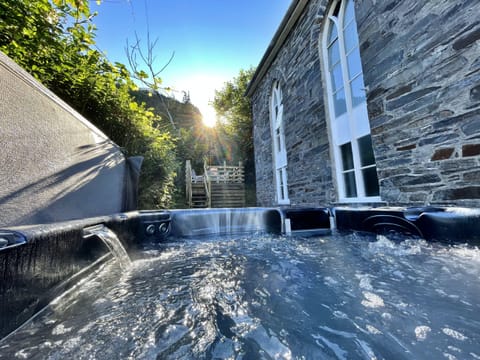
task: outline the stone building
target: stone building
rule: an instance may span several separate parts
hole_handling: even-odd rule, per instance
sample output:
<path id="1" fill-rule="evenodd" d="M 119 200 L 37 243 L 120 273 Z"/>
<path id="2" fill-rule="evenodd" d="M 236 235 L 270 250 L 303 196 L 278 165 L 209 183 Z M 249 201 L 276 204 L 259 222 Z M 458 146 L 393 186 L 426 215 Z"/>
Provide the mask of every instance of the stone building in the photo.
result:
<path id="1" fill-rule="evenodd" d="M 480 207 L 480 0 L 293 0 L 281 24 L 260 63 L 247 91 L 252 102 L 258 206 L 282 205 L 305 206 L 344 204 L 403 205 L 447 204 Z"/>

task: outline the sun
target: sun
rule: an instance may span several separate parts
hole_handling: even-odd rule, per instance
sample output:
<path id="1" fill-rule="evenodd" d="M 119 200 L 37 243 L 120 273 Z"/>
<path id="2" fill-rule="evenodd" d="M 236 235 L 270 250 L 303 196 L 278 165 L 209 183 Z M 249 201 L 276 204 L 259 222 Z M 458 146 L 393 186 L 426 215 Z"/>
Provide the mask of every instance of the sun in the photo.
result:
<path id="1" fill-rule="evenodd" d="M 206 127 L 214 127 L 217 123 L 217 115 L 211 103 L 215 97 L 215 91 L 222 88 L 224 85 L 226 80 L 226 76 L 213 73 L 199 73 L 195 75 L 182 78 L 176 81 L 176 87 L 178 88 L 185 89 L 189 94 L 191 103 L 199 109 L 202 115 L 203 123 Z"/>
<path id="2" fill-rule="evenodd" d="M 202 119 L 205 126 L 212 128 L 216 125 L 217 121 L 216 113 L 214 109 L 211 105 L 206 105 L 200 109 L 202 115 Z"/>

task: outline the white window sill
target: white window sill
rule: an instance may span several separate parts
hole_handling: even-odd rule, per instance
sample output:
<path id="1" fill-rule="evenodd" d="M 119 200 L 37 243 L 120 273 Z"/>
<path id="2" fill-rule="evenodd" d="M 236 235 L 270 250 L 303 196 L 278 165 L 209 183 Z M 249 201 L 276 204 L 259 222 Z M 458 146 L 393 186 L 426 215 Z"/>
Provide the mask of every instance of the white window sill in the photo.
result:
<path id="1" fill-rule="evenodd" d="M 340 198 L 338 202 L 339 204 L 358 203 L 367 203 L 382 202 L 382 200 L 380 196 L 375 196 L 377 197 L 368 197 L 358 198 L 360 197 L 354 198 Z"/>

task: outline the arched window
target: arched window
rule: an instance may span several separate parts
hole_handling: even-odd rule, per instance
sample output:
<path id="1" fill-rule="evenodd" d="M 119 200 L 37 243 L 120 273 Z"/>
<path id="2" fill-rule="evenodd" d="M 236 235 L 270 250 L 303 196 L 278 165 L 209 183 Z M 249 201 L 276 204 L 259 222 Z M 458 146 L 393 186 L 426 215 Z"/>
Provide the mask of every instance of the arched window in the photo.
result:
<path id="1" fill-rule="evenodd" d="M 324 60 L 327 88 L 330 128 L 333 145 L 334 160 L 340 201 L 379 201 L 379 188 L 374 155 L 372 147 L 362 68 L 353 0 L 336 0 L 330 8 L 322 40 L 322 52 Z"/>
<path id="2" fill-rule="evenodd" d="M 282 90 L 278 81 L 276 81 L 273 86 L 271 95 L 270 114 L 271 119 L 273 158 L 275 172 L 276 192 L 277 200 L 278 204 L 289 204 L 287 180 L 287 156 L 285 144 L 283 117 L 283 99 Z"/>

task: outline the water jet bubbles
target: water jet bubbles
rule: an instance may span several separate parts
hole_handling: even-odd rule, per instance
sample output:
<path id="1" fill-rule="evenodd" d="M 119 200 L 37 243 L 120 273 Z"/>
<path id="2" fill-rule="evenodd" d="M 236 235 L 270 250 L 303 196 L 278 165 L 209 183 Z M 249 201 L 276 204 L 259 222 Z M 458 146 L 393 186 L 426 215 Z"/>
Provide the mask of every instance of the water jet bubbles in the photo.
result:
<path id="1" fill-rule="evenodd" d="M 370 308 L 375 308 L 382 307 L 385 305 L 383 299 L 379 296 L 373 293 L 366 291 L 363 292 L 364 300 L 360 303 L 364 306 Z"/>
<path id="2" fill-rule="evenodd" d="M 445 328 L 443 328 L 442 331 L 445 335 L 449 336 L 457 340 L 464 341 L 468 339 L 468 337 L 457 331 L 447 327 Z"/>
<path id="3" fill-rule="evenodd" d="M 358 280 L 359 278 L 359 287 L 362 289 L 366 290 L 373 291 L 373 287 L 371 284 L 370 275 L 366 274 L 360 274 L 359 273 L 355 274 L 355 276 Z"/>
<path id="4" fill-rule="evenodd" d="M 417 326 L 415 329 L 415 334 L 417 341 L 424 341 L 427 337 L 431 330 L 431 328 L 427 326 Z"/>
<path id="5" fill-rule="evenodd" d="M 71 326 L 70 328 L 65 327 L 63 324 L 58 324 L 52 331 L 52 335 L 62 335 L 67 333 L 71 331 L 72 330 Z"/>

